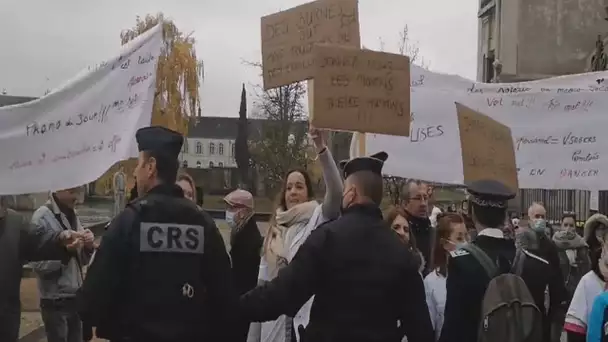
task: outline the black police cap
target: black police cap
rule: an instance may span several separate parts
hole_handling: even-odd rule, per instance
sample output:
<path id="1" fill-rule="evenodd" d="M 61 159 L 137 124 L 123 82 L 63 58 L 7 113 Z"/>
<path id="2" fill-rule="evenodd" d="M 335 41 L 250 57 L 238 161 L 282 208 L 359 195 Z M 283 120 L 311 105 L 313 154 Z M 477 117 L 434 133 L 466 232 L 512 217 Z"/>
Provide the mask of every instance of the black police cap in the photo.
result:
<path id="1" fill-rule="evenodd" d="M 479 206 L 484 207 L 507 208 L 508 204 L 508 200 L 513 199 L 516 195 L 511 189 L 500 181 L 487 179 L 488 180 L 480 180 L 469 183 L 467 187 L 467 190 L 470 195 L 470 201 Z"/>
<path id="2" fill-rule="evenodd" d="M 183 137 L 180 133 L 161 126 L 151 126 L 139 129 L 136 133 L 136 139 L 138 146 L 140 152 L 145 151 L 157 153 L 171 159 L 178 159 L 183 143 Z"/>
<path id="3" fill-rule="evenodd" d="M 339 165 L 342 170 L 343 176 L 345 179 L 352 174 L 356 172 L 363 171 L 370 171 L 378 175 L 382 176 L 382 169 L 385 162 L 388 158 L 388 154 L 385 152 L 378 152 L 378 153 L 365 157 L 360 157 L 349 160 L 340 161 Z"/>

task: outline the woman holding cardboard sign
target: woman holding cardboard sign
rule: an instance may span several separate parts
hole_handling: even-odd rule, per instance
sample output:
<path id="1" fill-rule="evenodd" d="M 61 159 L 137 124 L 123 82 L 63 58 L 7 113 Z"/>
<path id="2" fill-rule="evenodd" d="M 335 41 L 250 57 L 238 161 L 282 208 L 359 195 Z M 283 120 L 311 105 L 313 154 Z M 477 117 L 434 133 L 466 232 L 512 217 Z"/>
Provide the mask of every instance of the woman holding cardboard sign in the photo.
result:
<path id="1" fill-rule="evenodd" d="M 282 189 L 278 198 L 278 203 L 275 216 L 271 218 L 269 229 L 266 233 L 258 278 L 258 283 L 265 283 L 275 278 L 281 268 L 289 263 L 311 232 L 324 222 L 334 219 L 339 216 L 342 203 L 343 182 L 335 162 L 327 146 L 324 132 L 310 127 L 309 134 L 314 143 L 323 172 L 326 188 L 323 204 L 319 204 L 315 199 L 312 182 L 307 172 L 303 170 L 291 170 L 284 177 Z M 252 323 L 249 330 L 248 342 L 295 342 L 300 326 L 305 327 L 308 323 L 313 298 L 305 304 L 293 318 L 282 316 L 277 320 L 261 323 Z"/>

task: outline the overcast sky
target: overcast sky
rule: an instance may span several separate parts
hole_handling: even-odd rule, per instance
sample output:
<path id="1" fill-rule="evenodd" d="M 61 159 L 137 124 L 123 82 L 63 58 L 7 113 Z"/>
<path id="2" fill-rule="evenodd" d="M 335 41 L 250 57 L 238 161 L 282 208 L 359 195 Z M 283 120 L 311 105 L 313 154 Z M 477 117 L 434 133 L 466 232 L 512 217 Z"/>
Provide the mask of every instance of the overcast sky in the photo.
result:
<path id="1" fill-rule="evenodd" d="M 84 68 L 114 55 L 119 51 L 121 30 L 133 26 L 136 16 L 162 12 L 174 21 L 183 32 L 193 32 L 197 42 L 196 51 L 205 64 L 205 81 L 201 88 L 203 116 L 237 116 L 241 84 L 261 84 L 258 70 L 242 64 L 242 60 L 260 61 L 260 17 L 307 2 L 307 0 L 113 0 L 95 1 L 69 0 L 0 0 L 0 93 L 4 88 L 9 95 L 40 96 L 48 89 L 58 86 Z M 477 50 L 477 0 L 359 0 L 362 42 L 366 48 L 380 49 L 380 37 L 385 43 L 385 50 L 396 52 L 400 31 L 406 23 L 409 27 L 410 38 L 419 44 L 421 54 L 432 70 L 457 74 L 474 80 L 476 72 Z"/>

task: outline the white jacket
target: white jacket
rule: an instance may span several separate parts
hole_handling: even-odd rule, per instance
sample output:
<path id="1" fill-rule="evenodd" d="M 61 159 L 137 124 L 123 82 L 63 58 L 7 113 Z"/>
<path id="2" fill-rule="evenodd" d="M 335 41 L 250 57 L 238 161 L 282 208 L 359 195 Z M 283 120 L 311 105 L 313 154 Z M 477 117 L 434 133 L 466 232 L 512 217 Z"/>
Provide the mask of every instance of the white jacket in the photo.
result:
<path id="1" fill-rule="evenodd" d="M 435 339 L 438 340 L 440 335 L 444 320 L 444 313 L 447 293 L 446 284 L 447 278 L 436 270 L 431 272 L 425 277 L 424 282 L 427 303 L 431 320 L 435 333 Z"/>

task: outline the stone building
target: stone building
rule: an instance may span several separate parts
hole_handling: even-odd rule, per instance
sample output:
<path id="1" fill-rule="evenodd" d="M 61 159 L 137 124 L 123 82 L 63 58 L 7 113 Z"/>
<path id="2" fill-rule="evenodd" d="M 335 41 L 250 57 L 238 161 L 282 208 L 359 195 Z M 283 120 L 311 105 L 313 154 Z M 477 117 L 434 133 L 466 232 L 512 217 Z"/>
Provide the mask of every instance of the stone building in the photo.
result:
<path id="1" fill-rule="evenodd" d="M 495 65 L 499 64 L 501 82 L 512 82 L 538 79 L 561 75 L 579 73 L 589 71 L 591 59 L 595 51 L 598 34 L 604 43 L 608 44 L 608 21 L 606 21 L 608 0 L 480 0 L 478 16 L 479 25 L 478 44 L 478 60 L 477 77 L 478 81 L 491 82 L 496 75 Z"/>
<path id="2" fill-rule="evenodd" d="M 608 0 L 479 0 L 479 15 L 477 80 L 481 82 L 513 82 L 533 80 L 568 74 L 573 74 L 591 71 L 592 59 L 597 52 L 597 47 L 608 44 Z M 574 212 L 580 220 L 585 220 L 591 209 L 590 191 L 570 190 L 521 189 L 513 204 L 523 214 L 532 202 L 539 201 L 545 203 L 550 221 L 558 221 L 565 211 Z M 601 191 L 599 203 L 600 211 L 608 213 L 608 193 Z"/>

